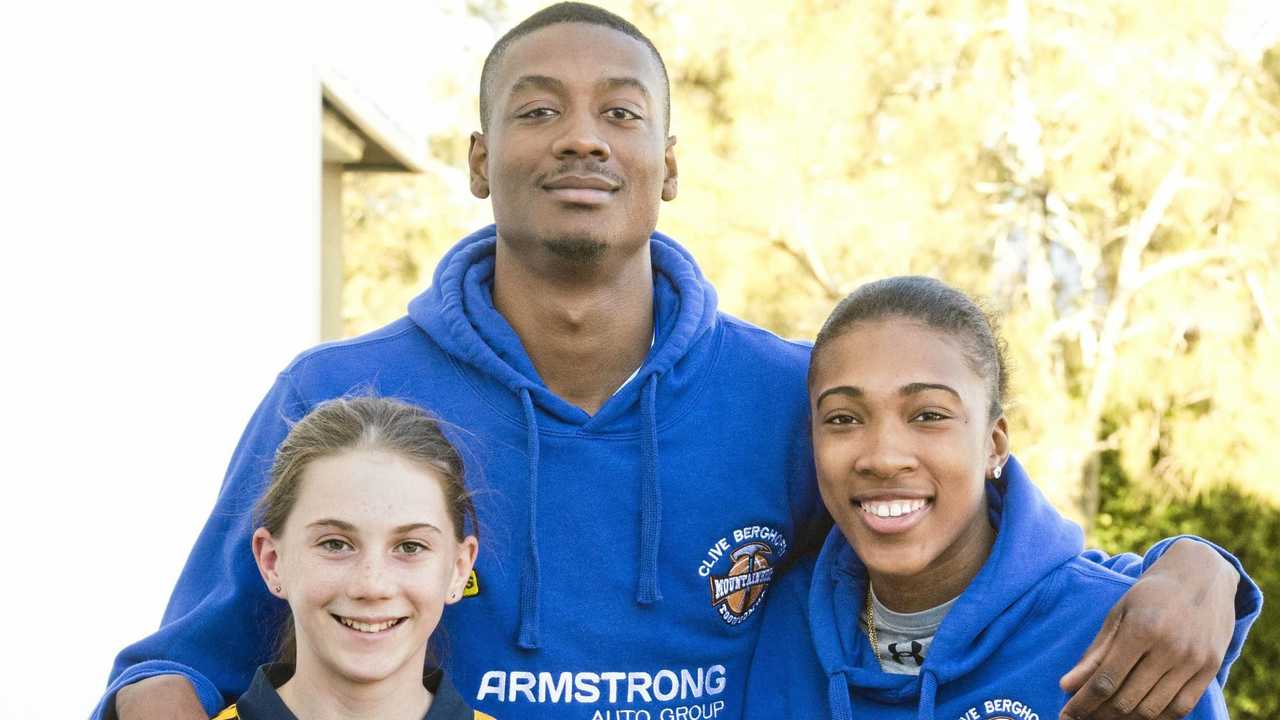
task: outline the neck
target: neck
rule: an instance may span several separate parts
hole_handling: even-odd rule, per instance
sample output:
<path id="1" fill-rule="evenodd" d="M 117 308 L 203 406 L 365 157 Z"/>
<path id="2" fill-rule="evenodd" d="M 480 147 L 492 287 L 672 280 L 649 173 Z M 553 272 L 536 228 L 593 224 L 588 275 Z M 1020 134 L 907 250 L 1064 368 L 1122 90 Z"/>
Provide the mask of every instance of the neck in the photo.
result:
<path id="1" fill-rule="evenodd" d="M 995 531 L 987 520 L 984 505 L 978 517 L 957 540 L 922 571 L 911 575 L 900 575 L 880 572 L 867 568 L 876 598 L 886 607 L 898 613 L 911 613 L 923 611 L 940 605 L 962 594 L 984 565 L 995 540 Z"/>
<path id="2" fill-rule="evenodd" d="M 312 655 L 304 655 L 300 648 L 294 676 L 278 689 L 279 696 L 294 715 L 305 720 L 353 720 L 376 717 L 391 720 L 421 720 L 429 709 L 433 698 L 421 681 L 426 653 L 408 661 L 391 676 L 375 682 L 357 682 L 332 671 Z"/>
<path id="3" fill-rule="evenodd" d="M 495 263 L 493 294 L 495 307 L 515 330 L 536 370 L 553 393 L 590 414 L 597 412 L 615 391 L 642 364 L 653 338 L 653 291 L 652 268 L 647 243 L 637 252 L 621 258 L 610 252 L 596 261 L 574 261 L 548 257 L 545 253 L 536 258 L 525 257 L 499 237 Z"/>

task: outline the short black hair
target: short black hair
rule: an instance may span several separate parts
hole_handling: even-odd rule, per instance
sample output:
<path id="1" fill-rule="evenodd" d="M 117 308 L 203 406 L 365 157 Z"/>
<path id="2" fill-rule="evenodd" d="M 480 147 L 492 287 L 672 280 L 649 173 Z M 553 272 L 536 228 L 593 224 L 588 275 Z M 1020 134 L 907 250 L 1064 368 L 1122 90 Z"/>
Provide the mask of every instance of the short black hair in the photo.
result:
<path id="1" fill-rule="evenodd" d="M 665 117 L 664 130 L 669 132 L 671 118 L 670 83 L 666 67 L 661 55 L 651 40 L 632 23 L 611 12 L 593 5 L 579 2 L 561 2 L 534 13 L 509 31 L 496 42 L 486 58 L 482 69 L 479 96 L 479 110 L 482 131 L 487 131 L 491 105 L 490 98 L 493 76 L 500 61 L 509 46 L 515 41 L 537 30 L 560 23 L 582 23 L 606 27 L 638 40 L 647 47 L 658 64 L 662 75 Z"/>
<path id="2" fill-rule="evenodd" d="M 1001 415 L 1009 389 L 1007 348 L 998 333 L 996 321 L 979 304 L 964 293 L 936 279 L 922 276 L 897 276 L 864 284 L 837 304 L 815 339 L 810 361 L 809 380 L 811 385 L 820 353 L 832 341 L 848 332 L 854 324 L 896 317 L 909 319 L 954 336 L 961 341 L 970 368 L 987 383 L 990 393 L 989 418 L 993 420 Z"/>

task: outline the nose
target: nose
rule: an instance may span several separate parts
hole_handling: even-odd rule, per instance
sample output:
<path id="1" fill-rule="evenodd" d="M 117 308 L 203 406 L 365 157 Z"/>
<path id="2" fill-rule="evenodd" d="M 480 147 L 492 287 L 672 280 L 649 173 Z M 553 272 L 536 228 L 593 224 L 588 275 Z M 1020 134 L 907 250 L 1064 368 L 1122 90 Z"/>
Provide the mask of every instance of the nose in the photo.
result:
<path id="1" fill-rule="evenodd" d="M 599 124 L 602 120 L 593 112 L 581 111 L 567 115 L 562 131 L 554 141 L 552 151 L 558 159 L 591 158 L 602 162 L 608 160 L 610 153 L 610 147 L 601 133 Z"/>
<path id="2" fill-rule="evenodd" d="M 854 471 L 861 475 L 868 475 L 883 479 L 889 479 L 916 469 L 918 461 L 906 429 L 891 421 L 880 420 L 871 423 L 863 432 L 863 444 L 854 461 Z"/>
<path id="3" fill-rule="evenodd" d="M 347 594 L 350 598 L 363 600 L 376 599 L 383 599 L 391 596 L 393 585 L 392 580 L 385 566 L 385 561 L 376 553 L 368 553 L 361 557 L 354 568 L 347 585 Z"/>

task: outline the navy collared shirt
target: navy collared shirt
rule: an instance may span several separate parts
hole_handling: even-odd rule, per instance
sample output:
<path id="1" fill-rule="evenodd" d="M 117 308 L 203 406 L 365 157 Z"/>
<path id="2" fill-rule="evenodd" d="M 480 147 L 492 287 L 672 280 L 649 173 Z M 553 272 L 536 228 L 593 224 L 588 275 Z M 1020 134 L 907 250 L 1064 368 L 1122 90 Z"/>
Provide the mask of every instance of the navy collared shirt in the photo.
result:
<path id="1" fill-rule="evenodd" d="M 213 720 L 298 720 L 279 696 L 277 689 L 293 676 L 294 668 L 291 664 L 278 663 L 259 666 L 248 690 L 233 704 L 217 715 Z M 437 669 L 424 673 L 423 684 L 435 697 L 423 720 L 492 720 L 490 716 L 471 710 L 442 669 Z"/>

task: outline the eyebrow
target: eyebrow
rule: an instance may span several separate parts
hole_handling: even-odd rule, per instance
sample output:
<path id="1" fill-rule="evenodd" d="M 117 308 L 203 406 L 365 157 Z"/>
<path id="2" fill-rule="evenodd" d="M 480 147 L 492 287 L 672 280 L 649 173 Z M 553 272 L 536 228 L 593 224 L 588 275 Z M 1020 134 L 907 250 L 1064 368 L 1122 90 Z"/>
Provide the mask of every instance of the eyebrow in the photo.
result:
<path id="1" fill-rule="evenodd" d="M 939 383 L 914 382 L 903 386 L 899 389 L 898 394 L 904 397 L 931 390 L 940 390 L 951 394 L 958 400 L 962 400 L 960 394 L 952 387 Z M 854 386 L 836 386 L 823 391 L 816 399 L 815 406 L 821 405 L 822 401 L 830 395 L 840 395 L 855 399 L 863 397 L 865 393 L 861 388 Z"/>
<path id="2" fill-rule="evenodd" d="M 526 89 L 540 89 L 556 93 L 565 93 L 566 85 L 559 79 L 543 75 L 524 75 L 517 79 L 509 91 L 509 95 L 514 95 Z M 637 78 L 628 76 L 606 78 L 598 82 L 596 86 L 606 90 L 613 90 L 623 88 L 630 88 L 639 91 L 647 100 L 651 100 L 651 94 L 645 84 Z"/>
<path id="3" fill-rule="evenodd" d="M 855 399 L 863 396 L 864 394 L 860 388 L 852 386 L 836 386 L 823 391 L 817 398 L 815 402 L 815 406 L 821 405 L 824 399 L 832 395 L 840 395 Z"/>
<path id="4" fill-rule="evenodd" d="M 603 80 L 598 84 L 606 90 L 614 90 L 624 88 L 629 88 L 637 90 L 644 96 L 646 100 L 651 100 L 651 95 L 648 89 L 643 82 L 636 78 L 632 77 L 614 77 Z"/>
<path id="5" fill-rule="evenodd" d="M 513 95 L 523 90 L 532 88 L 545 90 L 558 93 L 563 93 L 565 87 L 563 82 L 553 77 L 541 75 L 524 75 L 517 79 L 509 91 L 509 95 Z"/>
<path id="6" fill-rule="evenodd" d="M 313 522 L 307 525 L 308 528 L 325 527 L 332 527 L 347 532 L 356 532 L 357 528 L 352 524 L 341 520 L 330 518 L 325 518 Z M 442 535 L 442 531 L 436 526 L 430 523 L 422 522 L 418 523 L 410 523 L 396 527 L 392 529 L 392 534 L 404 534 L 415 530 L 422 529 L 432 531 Z"/>

